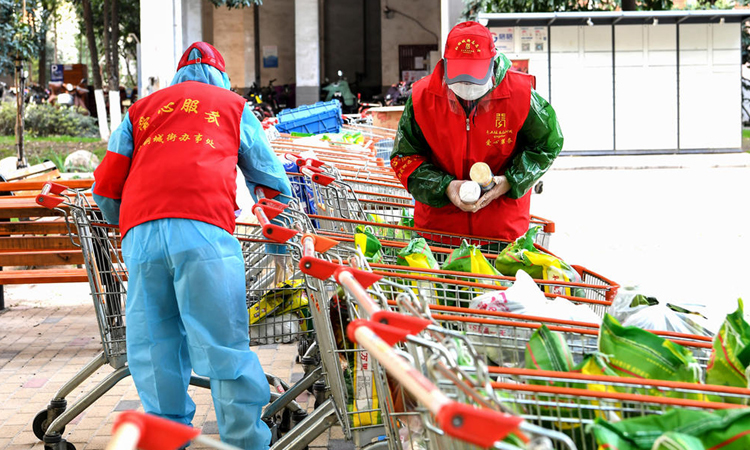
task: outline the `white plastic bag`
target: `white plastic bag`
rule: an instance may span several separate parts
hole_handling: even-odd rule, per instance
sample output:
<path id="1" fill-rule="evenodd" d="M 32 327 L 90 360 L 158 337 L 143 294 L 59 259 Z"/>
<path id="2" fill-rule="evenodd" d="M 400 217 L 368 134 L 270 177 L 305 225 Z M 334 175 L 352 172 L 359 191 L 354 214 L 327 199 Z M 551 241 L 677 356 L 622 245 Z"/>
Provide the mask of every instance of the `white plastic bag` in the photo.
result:
<path id="1" fill-rule="evenodd" d="M 661 302 L 654 297 L 647 296 L 636 286 L 621 288 L 612 304 L 606 311 L 624 326 L 634 326 L 645 330 L 656 331 L 665 331 L 713 337 L 715 333 L 709 323 L 708 319 L 698 312 L 694 312 L 690 306 L 683 307 L 672 303 Z"/>
<path id="2" fill-rule="evenodd" d="M 496 311 L 531 316 L 599 324 L 602 319 L 586 305 L 577 305 L 564 298 L 547 299 L 536 283 L 526 272 L 518 271 L 513 285 L 504 291 L 493 291 L 474 298 L 470 303 L 470 308 L 487 311 Z M 470 334 L 480 334 L 474 341 L 478 341 L 477 350 L 488 357 L 493 364 L 509 367 L 523 366 L 525 346 L 535 329 L 529 328 L 478 324 L 469 326 L 467 330 Z M 580 349 L 575 353 L 577 363 L 585 348 L 596 348 L 596 338 L 592 337 L 592 342 L 580 342 L 579 335 L 567 335 L 566 338 L 571 346 Z"/>
<path id="3" fill-rule="evenodd" d="M 299 333 L 299 317 L 293 313 L 288 313 L 277 316 L 267 316 L 262 320 L 250 326 L 250 341 L 251 345 L 264 345 L 278 343 L 290 343 L 296 340 Z"/>

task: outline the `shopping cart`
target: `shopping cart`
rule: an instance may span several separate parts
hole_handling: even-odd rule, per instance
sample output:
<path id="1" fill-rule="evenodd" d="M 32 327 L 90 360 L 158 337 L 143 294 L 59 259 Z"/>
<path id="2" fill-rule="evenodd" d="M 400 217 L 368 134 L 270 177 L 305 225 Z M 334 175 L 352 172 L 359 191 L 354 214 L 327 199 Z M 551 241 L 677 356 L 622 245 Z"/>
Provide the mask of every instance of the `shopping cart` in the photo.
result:
<path id="1" fill-rule="evenodd" d="M 342 287 L 341 296 L 346 298 L 350 314 L 347 318 L 347 334 L 351 342 L 361 345 L 367 353 L 359 349 L 360 358 L 367 362 L 374 375 L 376 389 L 371 392 L 371 397 L 380 398 L 380 409 L 384 415 L 383 420 L 388 437 L 385 441 L 392 450 L 405 448 L 399 432 L 418 416 L 433 435 L 429 442 L 434 443 L 428 448 L 452 448 L 465 442 L 483 447 L 518 448 L 499 441 L 514 433 L 519 442 L 530 441 L 523 433 L 558 440 L 570 448 L 575 448 L 570 439 L 560 433 L 540 428 L 524 422 L 515 416 L 504 412 L 497 402 L 493 391 L 489 391 L 490 398 L 485 398 L 488 391 L 482 392 L 482 386 L 476 385 L 461 390 L 466 396 L 459 402 L 449 398 L 419 372 L 419 365 L 411 365 L 390 346 L 405 339 L 418 342 L 418 338 L 407 335 L 415 334 L 425 327 L 427 321 L 415 320 L 386 310 L 380 296 L 375 297 L 378 301 L 369 296 L 364 287 L 377 282 L 388 283 L 373 275 L 355 268 L 343 266 L 316 258 L 307 250 L 300 266 L 323 282 L 334 280 Z M 399 409 L 405 400 L 405 394 L 395 398 L 391 395 L 391 387 L 395 379 L 405 388 L 425 407 L 420 410 L 407 413 Z M 314 241 L 315 237 L 308 235 L 303 238 L 303 242 Z M 381 363 L 388 370 L 387 375 L 377 363 Z M 391 326 L 397 324 L 403 326 L 403 330 Z M 486 423 L 492 423 L 494 427 L 487 427 Z M 358 265 L 353 258 L 350 264 Z M 475 376 L 480 373 L 480 367 Z M 484 379 L 488 381 L 486 373 Z"/>
<path id="2" fill-rule="evenodd" d="M 312 230 L 311 222 L 295 218 L 296 213 L 283 205 L 265 200 L 254 208 L 261 229 L 265 237 L 286 243 L 292 256 L 299 259 L 299 268 L 307 275 L 307 285 L 312 306 L 311 311 L 322 367 L 325 372 L 329 397 L 304 421 L 295 428 L 296 433 L 289 433 L 280 439 L 276 445 L 295 448 L 309 444 L 324 429 L 338 423 L 342 428 L 346 437 L 353 440 L 357 446 L 370 445 L 386 433 L 380 419 L 380 409 L 374 372 L 367 354 L 344 339 L 343 334 L 348 322 L 357 318 L 360 311 L 349 301 L 345 301 L 336 284 L 327 277 L 316 278 L 315 268 L 307 264 L 316 252 L 326 251 L 329 264 L 353 255 L 352 251 L 323 235 L 302 234 L 293 228 Z M 271 218 L 288 226 L 271 223 Z M 298 227 L 288 225 L 297 221 Z M 326 263 L 317 262 L 316 267 Z"/>
<path id="3" fill-rule="evenodd" d="M 64 216 L 71 242 L 82 250 L 102 344 L 104 349 L 57 391 L 47 407 L 36 415 L 32 424 L 33 433 L 51 450 L 75 450 L 74 445 L 62 438 L 65 426 L 123 379 L 130 375 L 127 364 L 125 311 L 127 272 L 121 254 L 119 227 L 106 224 L 99 209 L 91 203 L 83 190 L 68 189 L 65 185 L 46 183 L 36 200 L 38 204 L 56 210 Z M 273 430 L 283 431 L 304 419 L 306 413 L 294 399 L 322 376 L 320 369 L 314 370 L 300 382 L 291 387 L 276 376 L 266 374 L 269 385 L 274 387 L 275 392 L 271 392 L 272 400 L 283 399 L 266 408 L 263 417 Z M 70 406 L 66 398 L 105 365 L 109 365 L 115 370 Z M 203 388 L 210 388 L 209 380 L 202 377 L 192 376 L 189 384 Z"/>
<path id="4" fill-rule="evenodd" d="M 474 350 L 472 339 L 462 330 L 450 329 L 451 320 L 438 320 L 430 312 L 430 306 L 420 302 L 404 285 L 396 303 L 406 316 L 380 311 L 376 303 L 366 309 L 373 318 L 366 327 L 384 337 L 388 344 L 382 343 L 366 348 L 382 364 L 379 354 L 393 344 L 405 341 L 409 344 L 402 347 L 414 363 L 408 370 L 415 373 L 419 367 L 427 368 L 425 375 L 448 396 L 461 397 L 473 389 L 482 388 L 497 395 L 497 399 L 505 408 L 542 427 L 565 432 L 581 449 L 597 449 L 592 435 L 586 434 L 586 427 L 598 418 L 613 420 L 663 413 L 673 407 L 711 410 L 742 407 L 736 403 L 747 405 L 750 400 L 750 389 L 639 379 L 499 367 L 484 367 L 480 353 Z M 422 433 L 414 427 L 406 405 L 409 399 L 402 390 L 410 391 L 412 380 L 400 380 L 401 386 L 395 388 L 392 382 L 380 388 L 388 398 L 382 403 L 392 439 L 397 437 L 394 428 L 403 437 Z M 344 272 L 348 269 L 338 268 L 332 272 L 346 292 L 358 298 L 368 295 L 359 284 Z M 385 285 L 392 284 L 381 280 L 370 287 L 369 292 L 377 298 L 383 294 Z M 359 330 L 357 322 L 349 326 Z M 357 263 L 367 265 L 361 257 Z M 485 371 L 493 378 L 489 383 Z M 425 426 L 429 431 L 433 428 L 425 422 Z M 716 397 L 720 401 L 705 401 Z"/>

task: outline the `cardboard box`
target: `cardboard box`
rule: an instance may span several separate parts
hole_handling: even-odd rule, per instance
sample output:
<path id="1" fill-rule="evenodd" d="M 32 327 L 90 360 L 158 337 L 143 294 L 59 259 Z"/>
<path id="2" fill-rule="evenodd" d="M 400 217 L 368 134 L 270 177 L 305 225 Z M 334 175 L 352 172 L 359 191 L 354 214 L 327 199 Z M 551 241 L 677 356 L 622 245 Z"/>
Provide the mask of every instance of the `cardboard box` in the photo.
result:
<path id="1" fill-rule="evenodd" d="M 372 108 L 368 111 L 372 114 L 373 120 L 373 125 L 377 127 L 386 128 L 394 130 L 397 130 L 399 121 L 404 111 L 404 106 L 390 106 L 386 107 L 382 107 Z"/>

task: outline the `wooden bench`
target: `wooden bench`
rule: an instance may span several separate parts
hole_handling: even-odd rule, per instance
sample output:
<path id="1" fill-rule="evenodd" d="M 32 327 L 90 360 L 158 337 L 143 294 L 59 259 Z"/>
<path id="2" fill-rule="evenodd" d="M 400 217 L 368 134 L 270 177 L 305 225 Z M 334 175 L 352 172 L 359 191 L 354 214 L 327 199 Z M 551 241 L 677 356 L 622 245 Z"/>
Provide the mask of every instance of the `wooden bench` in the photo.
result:
<path id="1" fill-rule="evenodd" d="M 84 268 L 71 268 L 66 266 L 83 264 L 83 255 L 80 249 L 71 242 L 64 218 L 56 211 L 37 205 L 34 199 L 46 181 L 54 181 L 72 188 L 90 188 L 94 180 L 59 180 L 60 174 L 53 164 L 44 163 L 21 171 L 29 177 L 17 176 L 5 177 L 15 180 L 8 182 L 0 182 L 0 310 L 4 309 L 3 286 L 10 284 L 27 284 L 73 282 L 84 282 L 88 279 Z"/>

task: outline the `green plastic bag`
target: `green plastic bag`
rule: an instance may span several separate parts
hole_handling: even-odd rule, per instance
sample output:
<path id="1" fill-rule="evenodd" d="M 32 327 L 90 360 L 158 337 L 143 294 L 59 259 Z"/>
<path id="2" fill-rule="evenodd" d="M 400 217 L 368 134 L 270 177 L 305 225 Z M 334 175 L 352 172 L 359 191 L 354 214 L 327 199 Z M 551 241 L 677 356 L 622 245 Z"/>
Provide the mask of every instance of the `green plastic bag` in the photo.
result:
<path id="1" fill-rule="evenodd" d="M 697 383 L 701 383 L 701 369 L 691 351 L 680 345 L 660 337 L 650 332 L 634 327 L 624 327 L 609 314 L 605 314 L 600 330 L 599 341 L 599 351 L 608 356 L 608 366 L 619 376 L 671 381 L 675 381 Z"/>
<path id="2" fill-rule="evenodd" d="M 355 245 L 364 255 L 369 262 L 374 263 L 383 263 L 383 256 L 381 251 L 382 245 L 375 234 L 374 234 L 369 226 L 360 226 L 362 225 L 356 227 L 354 237 Z"/>
<path id="3" fill-rule="evenodd" d="M 435 259 L 429 246 L 424 238 L 419 237 L 411 240 L 407 246 L 399 251 L 397 255 L 397 265 L 404 266 L 427 269 L 439 269 L 439 265 Z"/>
<path id="4" fill-rule="evenodd" d="M 414 221 L 413 216 L 406 208 L 402 208 L 401 213 L 401 217 L 399 221 L 398 225 L 407 227 L 414 228 Z M 407 230 L 397 229 L 395 233 L 396 239 L 400 239 L 405 241 L 412 239 L 413 234 L 411 230 Z"/>
<path id="5" fill-rule="evenodd" d="M 574 364 L 571 352 L 563 334 L 551 331 L 546 325 L 543 325 L 533 333 L 526 346 L 525 353 L 525 365 L 527 369 L 547 370 L 552 371 L 568 372 L 573 368 Z"/>
<path id="6" fill-rule="evenodd" d="M 482 253 L 479 247 L 469 244 L 464 240 L 459 247 L 453 251 L 449 257 L 444 263 L 442 269 L 446 270 L 462 272 L 485 275 L 502 275 L 496 268 L 492 266 Z"/>
<path id="7" fill-rule="evenodd" d="M 600 448 L 608 448 L 620 450 L 649 450 L 653 449 L 686 450 L 705 450 L 710 449 L 733 450 L 745 450 L 750 448 L 750 408 L 744 408 L 709 411 L 686 409 L 674 409 L 662 415 L 652 415 L 628 419 L 613 424 L 598 418 L 589 428 L 593 433 Z M 676 446 L 669 446 L 670 441 Z"/>
<path id="8" fill-rule="evenodd" d="M 462 241 L 461 245 L 453 251 L 447 260 L 443 263 L 442 270 L 451 271 L 463 272 L 481 275 L 493 275 L 500 276 L 502 275 L 485 257 L 481 252 L 480 248 L 470 244 L 466 241 Z M 445 293 L 450 297 L 446 299 L 448 306 L 456 306 L 456 300 L 458 300 L 458 306 L 468 307 L 475 294 L 470 287 L 458 287 L 457 291 L 466 291 L 460 292 L 457 297 L 453 292 Z M 513 283 L 503 280 L 467 279 L 463 280 L 479 283 L 510 287 Z"/>
<path id="9" fill-rule="evenodd" d="M 429 246 L 424 238 L 419 237 L 411 240 L 406 247 L 398 251 L 397 256 L 397 265 L 422 269 L 439 269 L 439 265 L 435 259 Z M 414 293 L 421 296 L 430 304 L 440 304 L 440 299 L 444 298 L 444 292 L 442 288 L 442 284 L 436 282 L 423 280 L 407 280 L 396 278 L 391 281 L 402 285 L 406 283 L 414 288 Z M 429 275 L 422 272 L 416 272 L 413 274 L 422 276 Z"/>
<path id="10" fill-rule="evenodd" d="M 568 264 L 555 256 L 542 252 L 533 245 L 537 233 L 542 227 L 533 227 L 524 235 L 520 237 L 514 242 L 503 249 L 495 261 L 495 268 L 505 276 L 514 276 L 520 270 L 529 274 L 532 278 L 540 280 L 552 280 L 570 282 L 581 282 L 580 275 Z M 559 286 L 550 286 L 544 285 L 544 291 L 551 294 L 572 296 L 585 298 L 587 293 L 581 288 L 575 287 L 571 288 Z"/>
<path id="11" fill-rule="evenodd" d="M 744 318 L 743 300 L 739 298 L 737 310 L 727 316 L 718 333 L 714 338 L 712 352 L 706 375 L 706 384 L 748 388 L 748 379 L 746 373 L 750 360 L 750 325 Z M 726 398 L 727 402 L 739 403 L 740 399 Z M 721 401 L 712 397 L 713 401 Z"/>

